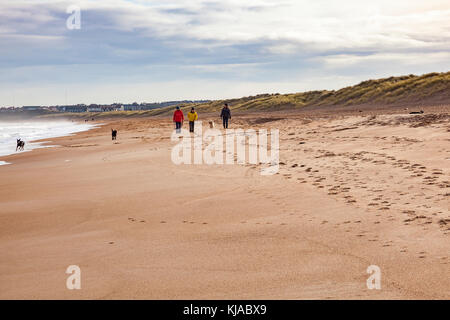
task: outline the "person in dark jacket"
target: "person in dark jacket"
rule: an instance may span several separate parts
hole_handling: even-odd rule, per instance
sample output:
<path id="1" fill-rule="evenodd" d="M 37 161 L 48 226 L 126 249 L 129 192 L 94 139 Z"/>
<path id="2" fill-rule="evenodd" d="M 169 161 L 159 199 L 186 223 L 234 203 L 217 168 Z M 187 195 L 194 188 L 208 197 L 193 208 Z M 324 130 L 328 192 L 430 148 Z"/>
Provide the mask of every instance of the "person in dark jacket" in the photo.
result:
<path id="1" fill-rule="evenodd" d="M 173 122 L 175 122 L 176 126 L 176 132 L 179 133 L 181 132 L 181 128 L 184 120 L 184 116 L 182 110 L 181 112 L 180 107 L 177 106 L 175 111 L 173 115 Z"/>
<path id="2" fill-rule="evenodd" d="M 231 110 L 229 108 L 228 103 L 225 103 L 225 104 L 221 112 L 220 117 L 221 117 L 223 121 L 223 125 L 224 129 L 227 129 L 228 127 L 228 120 L 231 119 Z"/>

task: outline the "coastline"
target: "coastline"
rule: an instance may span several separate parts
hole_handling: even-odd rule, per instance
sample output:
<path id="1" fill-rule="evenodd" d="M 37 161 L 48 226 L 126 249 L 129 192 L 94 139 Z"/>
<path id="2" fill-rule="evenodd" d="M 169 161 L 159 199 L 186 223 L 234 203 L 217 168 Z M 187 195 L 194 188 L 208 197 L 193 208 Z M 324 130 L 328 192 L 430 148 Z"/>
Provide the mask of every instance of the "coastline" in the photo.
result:
<path id="1" fill-rule="evenodd" d="M 376 117 L 350 116 L 327 119 L 301 116 L 295 119 L 279 119 L 271 115 L 259 127 L 278 127 L 283 129 L 280 138 L 281 169 L 278 175 L 263 177 L 254 165 L 212 166 L 174 165 L 170 159 L 172 122 L 168 119 L 123 119 L 106 123 L 98 128 L 51 140 L 60 147 L 40 149 L 1 158 L 15 165 L 1 168 L 0 195 L 0 298 L 11 299 L 343 299 L 448 299 L 450 285 L 448 274 L 449 230 L 438 221 L 448 219 L 442 207 L 446 203 L 445 188 L 440 187 L 449 176 L 448 155 L 439 151 L 450 142 L 445 139 L 447 122 L 436 122 L 429 126 L 411 128 L 408 122 L 398 125 L 394 121 L 415 121 L 413 117 L 394 115 Z M 65 269 L 70 265 L 79 265 L 82 271 L 82 290 L 67 290 Z M 382 290 L 367 290 L 367 267 L 374 264 L 381 267 L 383 281 Z M 233 127 L 255 127 L 251 118 L 234 118 Z M 416 162 L 425 167 L 421 177 L 409 170 Z M 417 183 L 427 176 L 433 176 L 435 184 L 428 185 Z M 111 141 L 110 126 L 119 130 L 118 141 Z M 390 190 L 398 185 L 409 192 Z M 410 165 L 402 164 L 405 157 L 411 160 Z"/>
<path id="2" fill-rule="evenodd" d="M 58 123 L 65 122 L 69 123 L 73 125 L 74 123 L 78 125 L 78 128 L 74 127 L 71 128 L 65 132 L 55 133 L 52 134 L 48 128 L 46 129 L 50 132 L 45 132 L 41 134 L 41 137 L 35 139 L 29 140 L 25 140 L 26 144 L 25 150 L 19 152 L 21 153 L 28 152 L 38 149 L 44 148 L 57 147 L 57 145 L 50 145 L 54 139 L 74 135 L 80 132 L 83 132 L 91 130 L 99 126 L 103 125 L 103 122 L 94 123 L 94 124 L 89 123 L 89 124 L 79 121 L 60 120 L 58 121 L 52 120 L 54 121 L 44 121 L 47 123 Z M 17 151 L 10 151 L 10 153 L 4 154 L 0 154 L 0 166 L 2 165 L 13 164 L 6 161 L 2 161 L 3 158 L 16 154 L 17 154 Z M 43 121 L 36 121 L 31 119 L 27 119 L 25 123 L 43 123 Z"/>

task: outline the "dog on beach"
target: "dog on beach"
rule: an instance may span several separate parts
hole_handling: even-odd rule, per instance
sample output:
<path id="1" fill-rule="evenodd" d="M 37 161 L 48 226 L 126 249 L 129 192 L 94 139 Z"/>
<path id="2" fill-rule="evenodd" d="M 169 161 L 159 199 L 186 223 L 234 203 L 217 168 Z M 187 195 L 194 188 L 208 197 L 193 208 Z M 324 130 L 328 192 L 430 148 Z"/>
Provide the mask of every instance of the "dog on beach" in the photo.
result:
<path id="1" fill-rule="evenodd" d="M 112 140 L 116 140 L 117 136 L 117 130 L 111 129 L 112 131 Z"/>
<path id="2" fill-rule="evenodd" d="M 209 121 L 209 125 L 212 130 L 215 126 L 214 121 Z"/>
<path id="3" fill-rule="evenodd" d="M 415 111 L 408 113 L 411 114 L 422 114 L 425 112 L 422 110 L 420 111 Z"/>
<path id="4" fill-rule="evenodd" d="M 19 151 L 23 151 L 25 146 L 25 142 L 20 139 L 17 139 L 16 152 L 19 150 Z"/>

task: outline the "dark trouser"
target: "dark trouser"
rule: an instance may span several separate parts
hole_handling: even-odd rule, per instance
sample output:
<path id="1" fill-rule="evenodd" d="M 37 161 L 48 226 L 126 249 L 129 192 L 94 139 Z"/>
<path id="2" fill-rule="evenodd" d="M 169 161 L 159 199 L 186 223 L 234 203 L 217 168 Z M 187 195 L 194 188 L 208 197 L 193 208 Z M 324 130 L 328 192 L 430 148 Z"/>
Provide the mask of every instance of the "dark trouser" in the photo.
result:
<path id="1" fill-rule="evenodd" d="M 196 122 L 192 121 L 189 121 L 189 128 L 190 132 L 194 132 L 194 123 Z"/>
<path id="2" fill-rule="evenodd" d="M 175 123 L 176 125 L 176 129 L 177 133 L 179 133 L 181 128 L 181 122 L 177 122 Z"/>
<path id="3" fill-rule="evenodd" d="M 226 130 L 228 127 L 228 120 L 230 120 L 226 117 L 223 117 L 223 126 Z"/>

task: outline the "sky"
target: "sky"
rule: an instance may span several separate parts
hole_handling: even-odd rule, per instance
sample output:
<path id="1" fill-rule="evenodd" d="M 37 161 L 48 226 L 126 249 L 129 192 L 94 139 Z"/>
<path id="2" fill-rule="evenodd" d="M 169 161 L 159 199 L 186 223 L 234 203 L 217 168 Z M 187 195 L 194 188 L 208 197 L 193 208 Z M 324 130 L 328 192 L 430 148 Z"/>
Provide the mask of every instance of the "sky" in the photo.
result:
<path id="1" fill-rule="evenodd" d="M 450 71 L 450 1 L 446 0 L 252 0 L 168 0 L 164 1 L 116 0 L 47 1 L 35 0 L 0 0 L 0 106 L 47 105 L 106 103 L 156 102 L 169 100 L 234 98 L 262 93 L 286 93 L 325 89 L 338 89 L 364 80 L 399 75 Z M 80 10 L 80 29 L 73 28 L 74 7 Z"/>

